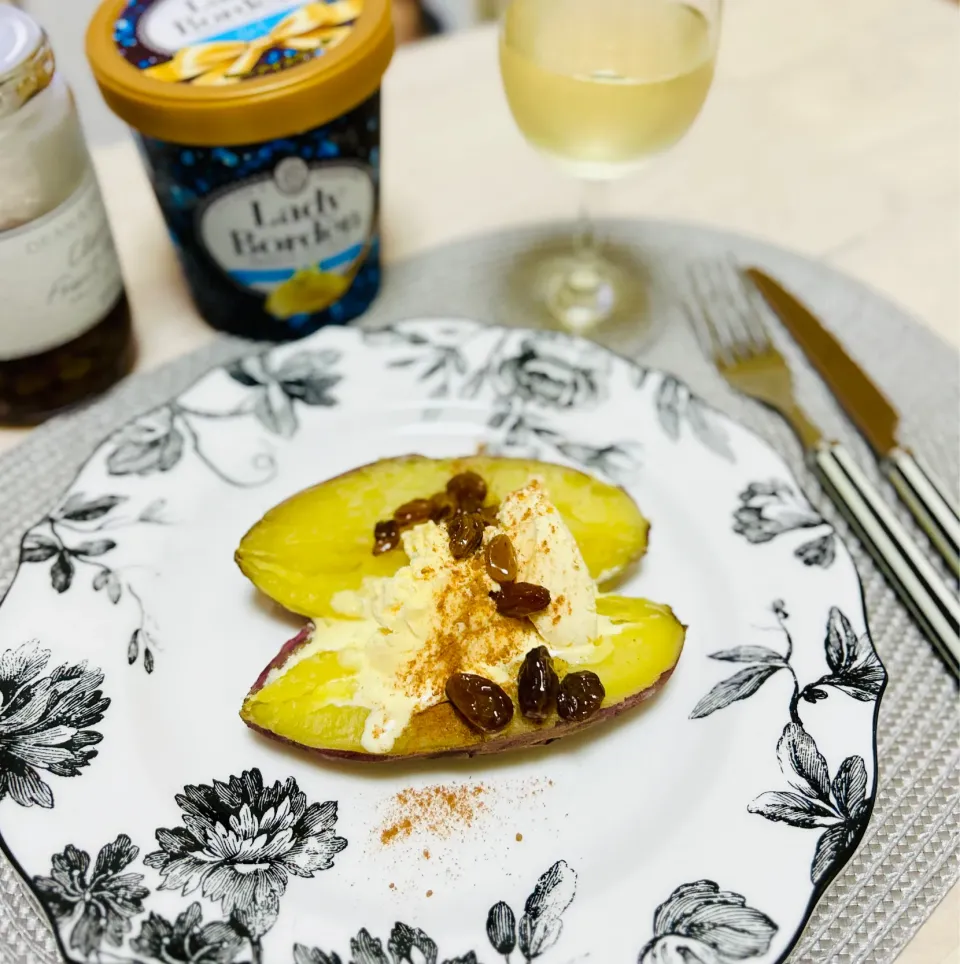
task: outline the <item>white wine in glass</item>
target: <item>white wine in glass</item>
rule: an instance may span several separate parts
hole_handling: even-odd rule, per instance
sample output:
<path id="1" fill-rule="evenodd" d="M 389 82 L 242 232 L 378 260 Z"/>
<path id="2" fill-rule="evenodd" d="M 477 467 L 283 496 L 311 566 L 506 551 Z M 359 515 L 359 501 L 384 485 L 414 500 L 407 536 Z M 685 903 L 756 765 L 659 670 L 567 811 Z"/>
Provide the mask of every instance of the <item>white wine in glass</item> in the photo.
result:
<path id="1" fill-rule="evenodd" d="M 672 147 L 688 130 L 704 103 L 713 78 L 722 0 L 512 0 L 505 10 L 500 41 L 501 72 L 509 106 L 522 133 L 532 145 L 571 174 L 587 182 L 611 180 L 627 174 L 651 156 Z M 629 309 L 631 281 L 604 260 L 597 248 L 585 206 L 570 254 L 545 267 L 549 276 L 543 290 L 553 316 L 566 327 L 584 331 L 618 311 Z"/>

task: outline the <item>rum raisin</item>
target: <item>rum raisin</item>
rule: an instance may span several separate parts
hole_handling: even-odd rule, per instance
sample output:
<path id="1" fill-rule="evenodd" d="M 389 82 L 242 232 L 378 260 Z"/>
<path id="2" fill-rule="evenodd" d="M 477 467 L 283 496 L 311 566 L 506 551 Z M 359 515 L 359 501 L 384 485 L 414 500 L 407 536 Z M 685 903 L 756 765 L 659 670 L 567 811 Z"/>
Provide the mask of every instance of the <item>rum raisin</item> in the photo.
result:
<path id="1" fill-rule="evenodd" d="M 587 720 L 598 711 L 605 696 L 605 690 L 598 676 L 590 671 L 578 671 L 566 675 L 561 683 L 557 699 L 557 712 L 561 719 L 568 722 L 581 722 Z"/>
<path id="2" fill-rule="evenodd" d="M 398 526 L 403 527 L 413 526 L 426 521 L 430 519 L 432 514 L 432 505 L 429 499 L 414 499 L 398 507 L 394 512 L 393 517 Z"/>
<path id="3" fill-rule="evenodd" d="M 383 554 L 398 547 L 400 543 L 399 528 L 394 520 L 386 520 L 375 523 L 374 532 L 374 541 L 373 554 L 378 555 Z"/>
<path id="4" fill-rule="evenodd" d="M 528 616 L 546 609 L 552 601 L 549 590 L 541 586 L 525 582 L 505 583 L 500 590 L 490 592 L 490 597 L 494 600 L 498 613 L 510 617 L 519 618 Z"/>
<path id="5" fill-rule="evenodd" d="M 444 491 L 435 494 L 430 498 L 431 508 L 431 517 L 435 522 L 439 522 L 452 516 L 457 508 L 455 499 L 448 493 Z"/>
<path id="6" fill-rule="evenodd" d="M 487 485 L 481 476 L 474 472 L 468 471 L 454 476 L 446 483 L 446 490 L 465 511 L 474 511 L 482 507 L 487 493 Z"/>
<path id="7" fill-rule="evenodd" d="M 498 516 L 499 505 L 486 505 L 480 509 L 479 514 L 485 525 L 486 526 L 494 526 L 499 524 Z"/>
<path id="8" fill-rule="evenodd" d="M 486 546 L 485 555 L 486 570 L 491 579 L 500 584 L 514 582 L 518 571 L 516 556 L 509 538 L 504 533 L 494 537 Z"/>
<path id="9" fill-rule="evenodd" d="M 505 691 L 494 682 L 478 675 L 466 673 L 455 673 L 448 679 L 445 689 L 447 697 L 459 714 L 474 728 L 484 733 L 492 733 L 500 731 L 510 723 L 514 712 L 513 703 Z"/>
<path id="10" fill-rule="evenodd" d="M 463 559 L 475 552 L 482 544 L 484 525 L 477 515 L 460 512 L 454 515 L 448 523 L 449 545 L 452 556 L 456 559 Z"/>
<path id="11" fill-rule="evenodd" d="M 548 716 L 558 694 L 559 680 L 553 666 L 551 657 L 546 647 L 540 646 L 530 650 L 526 655 L 518 675 L 518 701 L 522 715 L 537 722 L 544 722 Z"/>

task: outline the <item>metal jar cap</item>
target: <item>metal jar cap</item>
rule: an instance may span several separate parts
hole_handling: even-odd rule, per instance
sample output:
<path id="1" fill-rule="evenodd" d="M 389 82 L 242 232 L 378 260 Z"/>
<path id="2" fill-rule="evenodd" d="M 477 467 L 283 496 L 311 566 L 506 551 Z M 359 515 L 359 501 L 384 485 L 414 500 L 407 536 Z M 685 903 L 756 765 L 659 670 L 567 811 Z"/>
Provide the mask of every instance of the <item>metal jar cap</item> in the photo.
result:
<path id="1" fill-rule="evenodd" d="M 0 118 L 11 115 L 38 93 L 49 85 L 55 70 L 55 60 L 45 34 L 33 19 L 17 8 L 0 3 Z"/>

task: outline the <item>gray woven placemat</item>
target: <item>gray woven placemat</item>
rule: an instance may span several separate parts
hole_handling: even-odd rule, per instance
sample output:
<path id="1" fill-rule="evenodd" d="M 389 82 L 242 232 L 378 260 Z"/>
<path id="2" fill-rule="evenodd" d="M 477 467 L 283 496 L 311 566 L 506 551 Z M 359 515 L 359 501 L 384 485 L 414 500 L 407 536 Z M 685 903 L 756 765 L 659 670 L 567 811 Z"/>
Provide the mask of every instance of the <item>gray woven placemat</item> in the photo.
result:
<path id="1" fill-rule="evenodd" d="M 851 542 L 863 582 L 874 642 L 890 674 L 881 709 L 878 743 L 880 786 L 874 814 L 859 851 L 827 890 L 790 958 L 790 962 L 891 962 L 960 875 L 957 816 L 960 748 L 960 727 L 954 685 L 866 556 Z M 957 481 L 960 440 L 957 354 L 878 295 L 822 266 L 758 242 L 688 226 L 651 223 L 612 222 L 607 233 L 636 251 L 650 272 L 650 314 L 660 329 L 659 339 L 641 356 L 644 363 L 679 374 L 707 399 L 761 433 L 785 455 L 815 501 L 842 532 L 846 527 L 818 494 L 789 431 L 776 417 L 728 391 L 698 350 L 680 312 L 689 259 L 729 254 L 767 268 L 827 319 L 904 414 L 902 437 L 945 479 Z M 224 338 L 201 351 L 125 383 L 100 402 L 33 432 L 19 448 L 0 458 L 0 597 L 13 577 L 21 532 L 46 513 L 99 441 L 129 419 L 169 399 L 210 368 L 244 351 L 244 343 Z M 504 277 L 521 252 L 552 234 L 549 228 L 479 237 L 434 251 L 390 268 L 382 295 L 363 323 L 373 326 L 413 316 L 465 316 L 496 323 L 524 325 L 524 318 L 504 316 Z M 37 964 L 58 961 L 56 946 L 32 899 L 9 864 L 0 855 L 0 964 Z M 795 367 L 800 397 L 824 430 L 846 442 L 876 479 L 869 453 L 792 344 L 782 344 Z M 640 340 L 628 330 L 597 338 L 623 354 L 636 358 Z"/>

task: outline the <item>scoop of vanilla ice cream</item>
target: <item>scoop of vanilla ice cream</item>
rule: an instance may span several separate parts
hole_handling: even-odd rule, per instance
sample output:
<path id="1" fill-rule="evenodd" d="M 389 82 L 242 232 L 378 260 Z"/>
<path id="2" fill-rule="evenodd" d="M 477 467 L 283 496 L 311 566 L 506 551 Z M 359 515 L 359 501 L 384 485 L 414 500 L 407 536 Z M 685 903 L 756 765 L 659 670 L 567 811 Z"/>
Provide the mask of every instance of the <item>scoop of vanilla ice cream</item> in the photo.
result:
<path id="1" fill-rule="evenodd" d="M 588 645 L 598 638 L 597 590 L 575 539 L 556 508 L 550 501 L 541 481 L 535 477 L 526 486 L 511 493 L 501 503 L 498 515 L 500 525 L 511 541 L 518 561 L 518 580 L 543 586 L 551 592 L 551 602 L 547 609 L 530 617 L 539 634 L 554 652 Z"/>

